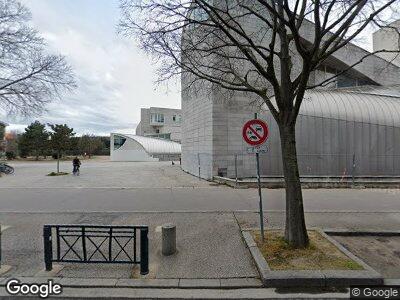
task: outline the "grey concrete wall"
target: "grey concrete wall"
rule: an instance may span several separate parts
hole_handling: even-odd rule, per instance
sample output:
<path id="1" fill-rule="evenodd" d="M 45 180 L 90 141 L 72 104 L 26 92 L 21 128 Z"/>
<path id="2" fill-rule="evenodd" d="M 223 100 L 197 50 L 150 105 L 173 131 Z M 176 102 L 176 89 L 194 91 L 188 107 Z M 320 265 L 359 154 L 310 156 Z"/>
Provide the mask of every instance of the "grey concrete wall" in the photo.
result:
<path id="1" fill-rule="evenodd" d="M 183 115 L 182 130 L 182 169 L 185 171 L 198 176 L 199 161 L 201 165 L 201 177 L 206 178 L 211 178 L 213 175 L 213 161 L 212 157 L 213 135 L 213 120 L 212 115 L 213 111 L 212 98 L 209 94 L 200 92 L 193 88 L 182 91 L 182 111 Z M 182 78 L 182 86 L 187 86 L 190 79 L 183 75 Z M 211 89 L 211 84 L 206 84 L 203 89 Z"/>
<path id="2" fill-rule="evenodd" d="M 377 31 L 373 34 L 373 50 L 376 51 L 384 50 L 393 51 L 400 51 L 400 38 L 398 30 L 400 29 L 400 20 L 389 25 L 395 28 L 382 28 Z M 387 61 L 389 61 L 398 66 L 400 66 L 400 57 L 399 53 L 378 53 L 377 55 L 381 57 Z"/>

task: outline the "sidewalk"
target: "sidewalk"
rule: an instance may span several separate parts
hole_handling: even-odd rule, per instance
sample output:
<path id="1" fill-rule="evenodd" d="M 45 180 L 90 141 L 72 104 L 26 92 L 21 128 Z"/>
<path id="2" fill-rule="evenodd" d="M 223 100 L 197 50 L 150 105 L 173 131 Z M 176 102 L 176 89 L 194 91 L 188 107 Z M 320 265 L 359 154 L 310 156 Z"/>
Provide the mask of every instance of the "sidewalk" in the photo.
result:
<path id="1" fill-rule="evenodd" d="M 5 229 L 2 233 L 2 264 L 14 266 L 5 276 L 30 277 L 42 276 L 44 266 L 43 259 L 43 250 L 42 229 L 44 224 L 99 224 L 126 225 L 145 224 L 149 226 L 150 274 L 144 278 L 157 279 L 181 279 L 181 286 L 185 283 L 185 279 L 214 279 L 210 284 L 220 285 L 220 280 L 231 279 L 256 278 L 258 274 L 253 264 L 251 256 L 243 243 L 239 227 L 233 213 L 227 213 L 111 213 L 29 214 L 20 214 L 0 213 L 0 220 Z M 135 268 L 129 265 L 83 264 L 66 264 L 61 271 L 52 276 L 74 278 L 107 278 L 118 279 L 141 278 Z M 178 251 L 175 255 L 166 257 L 161 255 L 161 233 L 160 226 L 165 223 L 174 223 L 177 227 L 177 245 Z"/>
<path id="2" fill-rule="evenodd" d="M 2 227 L 2 265 L 12 265 L 12 270 L 1 277 L 33 277 L 43 276 L 43 250 L 42 229 L 44 224 L 110 224 L 114 225 L 131 224 L 149 224 L 150 266 L 150 273 L 144 279 L 175 279 L 175 286 L 190 285 L 189 279 L 201 280 L 193 284 L 201 284 L 211 286 L 222 286 L 227 279 L 232 279 L 229 284 L 236 281 L 243 286 L 253 286 L 257 283 L 258 274 L 248 250 L 243 243 L 240 228 L 253 228 L 258 226 L 258 214 L 254 212 L 237 212 L 233 213 L 52 213 L 0 213 L 0 219 Z M 306 222 L 309 227 L 361 230 L 389 230 L 400 227 L 400 213 L 328 213 L 306 213 Z M 117 280 L 143 277 L 139 276 L 136 268 L 128 265 L 82 264 L 71 264 L 65 263 L 62 270 L 58 273 L 50 276 L 66 278 L 101 278 Z M 174 223 L 177 227 L 177 245 L 178 251 L 175 255 L 167 257 L 161 255 L 161 233 L 160 226 L 165 223 Z M 265 222 L 267 227 L 283 227 L 284 212 L 276 212 L 265 211 Z"/>

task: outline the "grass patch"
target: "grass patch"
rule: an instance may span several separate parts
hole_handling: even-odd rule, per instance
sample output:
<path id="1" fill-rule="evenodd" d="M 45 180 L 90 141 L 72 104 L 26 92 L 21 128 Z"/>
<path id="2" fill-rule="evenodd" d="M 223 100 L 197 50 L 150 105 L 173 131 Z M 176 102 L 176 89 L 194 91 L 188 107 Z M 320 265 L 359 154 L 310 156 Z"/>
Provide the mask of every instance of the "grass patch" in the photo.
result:
<path id="1" fill-rule="evenodd" d="M 64 172 L 57 172 L 59 173 L 55 172 L 50 172 L 52 173 L 47 174 L 47 176 L 60 176 L 67 175 L 70 173 Z"/>
<path id="2" fill-rule="evenodd" d="M 296 249 L 290 246 L 284 239 L 282 231 L 273 230 L 269 231 L 265 231 L 265 236 L 266 240 L 263 245 L 261 241 L 261 236 L 259 231 L 252 231 L 252 235 L 257 245 L 267 262 L 271 270 L 361 270 L 364 268 L 348 257 L 343 253 L 333 244 L 317 232 L 312 230 L 308 231 L 310 242 L 309 247 L 302 249 Z"/>

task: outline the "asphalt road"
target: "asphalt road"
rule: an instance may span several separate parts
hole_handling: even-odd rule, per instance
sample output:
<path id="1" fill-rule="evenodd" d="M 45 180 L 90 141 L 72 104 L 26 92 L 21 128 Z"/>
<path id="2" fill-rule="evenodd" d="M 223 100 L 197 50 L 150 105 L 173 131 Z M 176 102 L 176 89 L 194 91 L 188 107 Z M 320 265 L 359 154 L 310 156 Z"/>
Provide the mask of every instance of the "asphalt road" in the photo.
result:
<path id="1" fill-rule="evenodd" d="M 141 212 L 145 211 L 156 212 L 191 211 L 195 212 L 206 211 L 252 211 L 258 209 L 258 195 L 256 189 L 234 189 L 223 186 L 189 188 L 182 187 L 166 188 L 0 188 L 0 212 L 7 212 L 129 212 L 134 211 Z M 338 212 L 344 211 L 367 212 L 400 212 L 399 190 L 370 189 L 357 190 L 351 189 L 325 189 L 309 190 L 305 189 L 303 193 L 305 210 L 309 212 L 327 211 Z M 263 202 L 265 210 L 285 210 L 284 195 L 284 189 L 263 189 Z"/>
<path id="2" fill-rule="evenodd" d="M 225 186 L 217 186 L 207 181 L 199 179 L 182 171 L 178 165 L 172 166 L 170 162 L 111 162 L 105 157 L 83 161 L 81 176 L 77 177 L 72 175 L 52 177 L 45 175 L 54 170 L 55 162 L 51 161 L 31 162 L 11 162 L 15 169 L 14 175 L 0 177 L 0 212 L 141 212 L 145 211 L 156 212 L 189 211 L 195 212 L 204 211 L 254 211 L 258 209 L 258 198 L 257 189 L 235 189 Z M 309 212 L 323 211 L 392 212 L 400 211 L 400 189 L 304 189 L 304 200 L 305 210 Z M 285 189 L 263 189 L 263 202 L 265 210 L 285 210 Z M 71 168 L 70 162 L 61 162 L 61 169 L 67 171 Z"/>

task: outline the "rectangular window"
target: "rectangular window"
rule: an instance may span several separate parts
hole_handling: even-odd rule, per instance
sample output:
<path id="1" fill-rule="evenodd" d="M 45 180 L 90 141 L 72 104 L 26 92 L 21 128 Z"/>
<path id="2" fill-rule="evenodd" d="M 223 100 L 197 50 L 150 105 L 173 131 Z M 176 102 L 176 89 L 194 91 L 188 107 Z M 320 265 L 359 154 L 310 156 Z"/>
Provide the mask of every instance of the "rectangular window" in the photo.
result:
<path id="1" fill-rule="evenodd" d="M 162 114 L 151 114 L 151 123 L 164 123 L 164 115 Z"/>
<path id="2" fill-rule="evenodd" d="M 176 115 L 172 115 L 174 116 L 172 118 L 175 123 L 176 120 Z"/>

